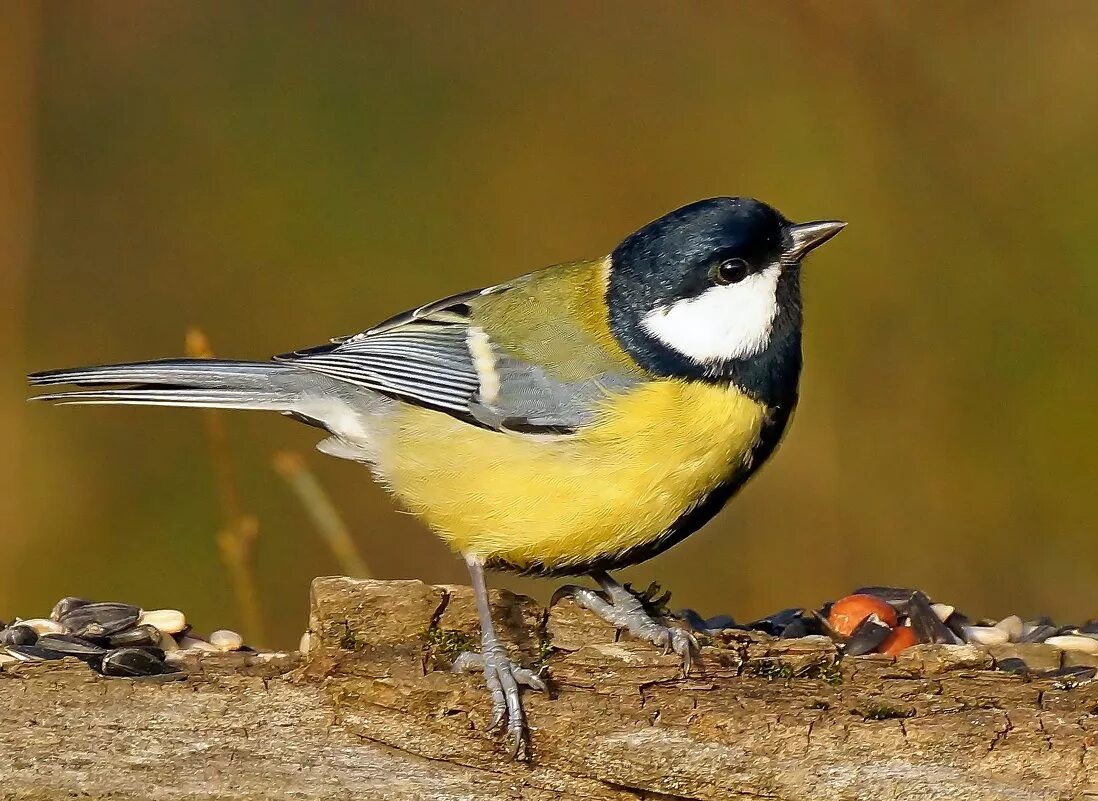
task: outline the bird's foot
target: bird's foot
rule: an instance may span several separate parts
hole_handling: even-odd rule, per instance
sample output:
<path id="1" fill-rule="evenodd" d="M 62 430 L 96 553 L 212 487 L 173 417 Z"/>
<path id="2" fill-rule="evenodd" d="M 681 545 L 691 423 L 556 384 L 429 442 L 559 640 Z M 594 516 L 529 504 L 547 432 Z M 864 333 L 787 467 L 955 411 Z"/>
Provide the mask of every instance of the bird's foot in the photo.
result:
<path id="1" fill-rule="evenodd" d="M 544 692 L 548 691 L 546 683 L 535 671 L 520 666 L 511 661 L 504 646 L 496 638 L 482 640 L 482 652 L 464 652 L 454 660 L 452 670 L 456 672 L 483 672 L 492 700 L 492 720 L 488 727 L 490 732 L 505 726 L 511 746 L 511 757 L 517 760 L 529 759 L 529 743 L 527 727 L 519 690 L 520 685 Z"/>
<path id="2" fill-rule="evenodd" d="M 601 587 L 600 591 L 574 585 L 567 585 L 555 591 L 550 606 L 563 597 L 569 597 L 580 606 L 589 610 L 617 628 L 627 630 L 633 637 L 650 642 L 667 653 L 674 652 L 682 658 L 684 676 L 689 674 L 693 658 L 699 650 L 697 641 L 693 635 L 684 629 L 666 623 L 664 618 L 649 611 L 645 603 L 655 601 L 657 605 L 667 601 L 667 594 L 656 600 L 652 588 L 644 593 L 638 593 L 606 576 L 597 577 Z"/>

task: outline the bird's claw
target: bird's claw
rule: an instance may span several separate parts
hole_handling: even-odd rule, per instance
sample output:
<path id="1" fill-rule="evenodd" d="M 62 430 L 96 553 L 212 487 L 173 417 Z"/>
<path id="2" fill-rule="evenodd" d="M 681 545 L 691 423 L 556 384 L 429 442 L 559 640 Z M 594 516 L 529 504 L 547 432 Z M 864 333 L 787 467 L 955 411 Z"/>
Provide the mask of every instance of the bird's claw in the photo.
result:
<path id="1" fill-rule="evenodd" d="M 689 675 L 692 665 L 693 657 L 699 653 L 700 647 L 694 635 L 684 629 L 676 627 L 668 627 L 670 639 L 670 648 L 682 658 L 684 677 Z"/>
<path id="2" fill-rule="evenodd" d="M 486 645 L 481 653 L 469 652 L 462 653 L 453 662 L 452 670 L 456 672 L 467 672 L 482 671 L 492 699 L 492 715 L 487 730 L 493 733 L 506 725 L 507 735 L 511 744 L 510 753 L 513 759 L 524 760 L 529 759 L 529 743 L 525 715 L 522 708 L 519 687 L 523 686 L 542 692 L 548 692 L 547 684 L 536 672 L 518 665 L 511 661 L 503 647 L 499 645 Z"/>
<path id="3" fill-rule="evenodd" d="M 655 616 L 646 608 L 646 604 L 654 599 L 665 603 L 667 594 L 655 598 L 660 589 L 654 585 L 644 592 L 639 593 L 615 583 L 610 583 L 603 586 L 602 592 L 574 585 L 567 585 L 557 590 L 553 597 L 553 603 L 564 597 L 569 597 L 578 605 L 584 607 L 618 628 L 628 631 L 633 637 L 650 642 L 666 654 L 673 652 L 682 658 L 684 676 L 689 675 L 694 657 L 699 651 L 699 646 L 695 637 L 687 631 L 676 626 L 666 624 Z"/>
<path id="4" fill-rule="evenodd" d="M 561 599 L 570 598 L 580 605 L 589 608 L 586 603 L 600 599 L 604 604 L 612 604 L 612 600 L 608 594 L 604 592 L 576 585 L 569 584 L 559 587 L 550 598 L 549 607 L 555 606 Z"/>

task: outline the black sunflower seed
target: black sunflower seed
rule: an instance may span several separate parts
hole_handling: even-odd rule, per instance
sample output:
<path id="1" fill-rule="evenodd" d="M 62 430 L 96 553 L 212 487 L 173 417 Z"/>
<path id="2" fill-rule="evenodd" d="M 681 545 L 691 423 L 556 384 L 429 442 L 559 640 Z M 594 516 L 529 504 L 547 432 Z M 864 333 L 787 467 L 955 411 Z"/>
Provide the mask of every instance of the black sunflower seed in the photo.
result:
<path id="1" fill-rule="evenodd" d="M 86 662 L 98 661 L 106 653 L 106 649 L 82 638 L 73 635 L 57 634 L 41 636 L 36 644 L 40 648 L 65 656 L 71 656 Z"/>
<path id="2" fill-rule="evenodd" d="M 1019 643 L 1038 643 L 1043 642 L 1056 634 L 1058 630 L 1055 626 L 1043 624 L 1037 624 L 1024 633 L 1018 640 Z"/>
<path id="3" fill-rule="evenodd" d="M 833 642 L 840 643 L 845 643 L 845 637 L 835 630 L 831 626 L 828 622 L 827 615 L 823 611 L 805 610 L 801 617 L 810 635 L 821 635 L 829 637 Z M 824 606 L 829 609 L 830 604 Z"/>
<path id="4" fill-rule="evenodd" d="M 957 644 L 961 641 L 946 625 L 942 623 L 931 607 L 929 599 L 921 591 L 915 591 L 910 597 L 908 603 L 908 613 L 912 627 L 920 643 L 936 643 Z"/>
<path id="5" fill-rule="evenodd" d="M 891 605 L 900 615 L 908 614 L 908 604 L 914 591 L 910 589 L 885 586 L 868 586 L 854 590 L 853 595 L 869 595 L 883 600 Z"/>
<path id="6" fill-rule="evenodd" d="M 844 649 L 844 654 L 850 656 L 858 656 L 873 652 L 887 639 L 893 629 L 886 624 L 875 614 L 871 614 L 866 618 L 855 628 L 846 642 Z"/>
<path id="7" fill-rule="evenodd" d="M 36 645 L 19 645 L 17 646 L 9 646 L 5 649 L 9 654 L 20 660 L 29 662 L 34 661 L 54 660 L 63 658 L 65 655 L 49 649 L 41 648 Z"/>
<path id="8" fill-rule="evenodd" d="M 1029 674 L 1029 669 L 1023 659 L 1013 657 L 999 660 L 995 663 L 995 667 L 999 670 L 1004 672 L 1020 674 Z"/>
<path id="9" fill-rule="evenodd" d="M 175 668 L 167 664 L 163 659 L 161 651 L 159 655 L 151 649 L 139 648 L 120 648 L 108 652 L 101 662 L 100 671 L 106 676 L 138 678 L 163 675 L 178 672 Z"/>
<path id="10" fill-rule="evenodd" d="M 792 639 L 804 637 L 814 632 L 811 631 L 807 620 L 803 616 L 795 619 L 782 630 L 779 636 L 784 639 Z"/>
<path id="11" fill-rule="evenodd" d="M 157 628 L 151 625 L 143 624 L 115 634 L 107 638 L 107 644 L 113 648 L 133 646 L 139 647 L 144 646 L 159 646 L 161 639 L 161 633 Z"/>
<path id="12" fill-rule="evenodd" d="M 727 629 L 732 629 L 737 627 L 735 620 L 729 615 L 716 615 L 705 620 L 704 623 L 706 629 L 710 631 L 719 631 Z"/>
<path id="13" fill-rule="evenodd" d="M 34 645 L 37 641 L 39 635 L 32 627 L 16 623 L 0 632 L 0 646 L 27 646 Z"/>
<path id="14" fill-rule="evenodd" d="M 50 619 L 58 622 L 64 617 L 79 607 L 86 606 L 94 602 L 83 598 L 71 597 L 65 597 L 58 601 L 53 608 L 50 615 Z"/>
<path id="15" fill-rule="evenodd" d="M 131 605 L 118 603 L 92 603 L 75 608 L 58 621 L 77 636 L 94 639 L 108 637 L 135 626 L 141 610 Z"/>
<path id="16" fill-rule="evenodd" d="M 775 636 L 779 636 L 783 630 L 802 614 L 803 610 L 799 608 L 788 608 L 748 624 L 748 628 Z"/>
<path id="17" fill-rule="evenodd" d="M 962 613 L 955 611 L 945 620 L 945 625 L 957 638 L 959 642 L 966 642 L 967 638 L 965 632 L 965 628 L 972 626 L 970 619 Z"/>
<path id="18" fill-rule="evenodd" d="M 1075 666 L 1065 667 L 1058 670 L 1050 672 L 1046 675 L 1053 677 L 1079 681 L 1088 681 L 1094 679 L 1098 674 L 1098 668 L 1085 666 Z"/>

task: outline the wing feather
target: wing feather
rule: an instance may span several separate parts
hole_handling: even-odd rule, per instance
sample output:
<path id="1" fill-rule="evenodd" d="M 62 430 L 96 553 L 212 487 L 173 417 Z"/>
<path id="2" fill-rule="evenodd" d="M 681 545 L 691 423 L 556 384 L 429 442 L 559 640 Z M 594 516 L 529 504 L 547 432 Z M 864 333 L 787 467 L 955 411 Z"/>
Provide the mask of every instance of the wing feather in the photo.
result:
<path id="1" fill-rule="evenodd" d="M 577 286 L 580 292 L 601 292 L 602 280 L 596 265 L 576 264 L 562 273 L 557 270 L 528 275 L 514 282 L 456 294 L 393 317 L 361 333 L 333 339 L 331 344 L 275 357 L 303 368 L 455 416 L 471 424 L 503 431 L 567 434 L 594 421 L 607 393 L 625 391 L 643 378 L 623 373 L 621 365 L 575 322 L 562 325 L 556 315 L 561 311 L 551 288 L 545 284 L 579 275 L 590 276 L 591 286 Z M 536 346 L 516 349 L 513 341 L 498 342 L 500 318 L 485 307 L 503 301 L 519 315 L 518 335 Z M 531 358 L 545 344 L 547 353 L 571 355 L 566 375 Z"/>
<path id="2" fill-rule="evenodd" d="M 347 382 L 470 419 L 470 405 L 479 388 L 479 381 L 467 343 L 469 325 L 467 301 L 487 290 L 475 290 L 446 298 L 394 317 L 362 333 L 331 340 L 334 344 L 276 357 L 293 363 L 295 367 L 315 371 Z"/>

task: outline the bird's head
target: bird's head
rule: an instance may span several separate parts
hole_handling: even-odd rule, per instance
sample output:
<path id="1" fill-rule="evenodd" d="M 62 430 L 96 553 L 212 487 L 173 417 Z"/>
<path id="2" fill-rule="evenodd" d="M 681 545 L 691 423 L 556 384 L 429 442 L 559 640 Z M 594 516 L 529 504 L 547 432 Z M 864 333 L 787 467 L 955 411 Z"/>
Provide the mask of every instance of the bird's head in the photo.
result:
<path id="1" fill-rule="evenodd" d="M 719 379 L 739 364 L 757 359 L 777 345 L 779 339 L 795 336 L 799 356 L 800 315 L 799 266 L 806 254 L 838 233 L 846 224 L 835 220 L 793 224 L 775 209 L 755 199 L 723 197 L 694 202 L 657 219 L 627 237 L 612 253 L 607 297 L 613 331 L 627 351 L 645 368 L 657 374 Z"/>

